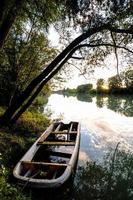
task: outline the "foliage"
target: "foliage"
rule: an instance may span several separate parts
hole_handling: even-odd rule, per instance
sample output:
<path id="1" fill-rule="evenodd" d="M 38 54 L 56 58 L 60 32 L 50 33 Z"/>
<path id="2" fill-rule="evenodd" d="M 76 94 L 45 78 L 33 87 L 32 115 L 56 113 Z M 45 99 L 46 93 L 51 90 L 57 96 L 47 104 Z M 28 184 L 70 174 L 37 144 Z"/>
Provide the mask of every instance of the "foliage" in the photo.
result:
<path id="1" fill-rule="evenodd" d="M 122 81 L 118 75 L 114 76 L 108 79 L 108 86 L 111 91 L 114 91 L 121 88 L 122 86 Z"/>
<path id="2" fill-rule="evenodd" d="M 104 79 L 98 79 L 97 82 L 96 86 L 97 84 L 97 91 L 101 91 L 103 87 L 104 83 Z"/>
<path id="3" fill-rule="evenodd" d="M 5 173 L 9 173 L 7 172 L 6 171 L 6 167 L 5 169 L 3 165 L 2 168 L 0 170 L 0 199 L 5 200 L 13 200 L 11 199 L 18 200 L 28 200 L 32 199 L 30 197 L 23 194 L 21 190 L 21 188 L 19 188 L 15 185 L 11 185 L 11 184 L 7 182 L 7 178 L 5 174 Z"/>
<path id="4" fill-rule="evenodd" d="M 91 84 L 83 84 L 85 85 L 81 85 L 77 87 L 77 92 L 80 93 L 85 93 L 86 91 L 86 93 L 90 91 L 92 89 L 93 85 Z"/>
<path id="5" fill-rule="evenodd" d="M 7 104 L 5 105 L 9 105 L 15 96 L 19 96 L 22 92 L 27 86 L 46 66 L 49 61 L 54 57 L 56 53 L 54 49 L 49 47 L 49 45 L 48 41 L 44 35 L 44 34 L 39 31 L 35 30 L 34 25 L 31 24 L 29 30 L 27 30 L 26 26 L 27 25 L 20 22 L 22 21 L 18 21 L 19 24 L 14 25 L 11 32 L 10 33 L 7 41 L 3 49 L 0 53 L 0 93 L 2 97 L 1 100 Z M 49 86 L 45 86 L 45 91 L 49 89 L 50 88 Z"/>
<path id="6" fill-rule="evenodd" d="M 31 199 L 30 196 L 24 195 L 22 192 L 21 188 L 15 185 L 9 183 L 8 181 L 8 177 L 10 173 L 9 173 L 8 169 L 4 166 L 2 162 L 3 162 L 2 154 L 0 152 L 0 199 L 3 200 L 13 200 L 11 199 L 18 200 L 29 200 Z"/>
<path id="7" fill-rule="evenodd" d="M 13 200 L 11 199 L 20 200 L 30 200 L 31 198 L 29 194 L 27 192 L 27 196 L 22 190 L 23 189 L 19 187 L 13 183 L 11 178 L 13 169 L 18 161 L 19 161 L 24 154 L 27 150 L 33 143 L 37 137 L 37 133 L 39 134 L 46 129 L 46 128 L 49 124 L 49 121 L 47 117 L 39 113 L 35 113 L 27 112 L 19 119 L 18 123 L 15 124 L 15 126 L 8 128 L 0 129 L 0 199 L 5 200 Z M 2 115 L 3 109 L 0 108 L 1 113 Z"/>
<path id="8" fill-rule="evenodd" d="M 24 113 L 14 126 L 14 130 L 18 132 L 24 133 L 28 132 L 26 133 L 39 133 L 45 130 L 45 129 L 48 125 L 49 123 L 49 119 L 43 114 L 41 114 L 37 112 L 32 112 L 28 111 Z"/>
<path id="9" fill-rule="evenodd" d="M 44 27 L 47 28 L 47 24 L 53 23 L 58 20 L 57 26 L 57 30 L 60 30 L 63 36 L 63 41 L 67 40 L 63 45 L 63 49 L 66 45 L 66 47 L 47 67 L 42 70 L 41 74 L 36 76 L 26 87 L 18 98 L 17 97 L 12 100 L 14 104 L 10 104 L 10 105 L 1 119 L 1 124 L 4 125 L 8 124 L 19 117 L 29 106 L 35 98 L 39 93 L 44 85 L 55 75 L 56 75 L 63 66 L 70 58 L 79 60 L 83 58 L 83 54 L 87 61 L 88 67 L 95 66 L 100 66 L 102 61 L 106 58 L 111 54 L 114 53 L 117 59 L 117 65 L 118 63 L 118 58 L 117 54 L 123 52 L 122 58 L 130 57 L 132 50 L 130 50 L 132 42 L 132 6 L 131 2 L 126 0 L 122 1 L 108 1 L 104 0 L 100 1 L 88 1 L 84 0 L 80 1 L 73 0 L 71 3 L 69 0 L 65 1 L 48 1 L 40 0 L 38 1 L 25 1 L 22 3 L 21 12 L 16 13 L 17 19 L 25 23 L 26 26 L 30 22 L 35 22 L 35 30 L 36 30 L 42 33 Z M 79 36 L 73 40 L 77 32 Z M 15 23 L 17 23 L 17 20 L 14 20 L 11 25 Z M 87 73 L 87 69 L 83 71 Z M 118 47 L 121 50 L 117 51 Z M 90 51 L 87 50 L 91 47 Z M 62 21 L 62 15 L 64 18 Z M 63 26 L 65 27 L 65 32 L 64 30 Z M 83 33 L 80 36 L 79 33 Z M 12 8 L 16 7 L 16 3 L 14 7 Z M 68 42 L 70 44 L 67 46 Z M 81 58 L 79 57 L 81 54 Z M 128 60 L 130 62 L 132 61 Z"/>
<path id="10" fill-rule="evenodd" d="M 122 75 L 124 76 L 123 79 L 124 77 L 124 81 L 127 89 L 131 91 L 133 90 L 133 72 L 132 68 L 127 69 L 125 72 L 124 71 Z"/>

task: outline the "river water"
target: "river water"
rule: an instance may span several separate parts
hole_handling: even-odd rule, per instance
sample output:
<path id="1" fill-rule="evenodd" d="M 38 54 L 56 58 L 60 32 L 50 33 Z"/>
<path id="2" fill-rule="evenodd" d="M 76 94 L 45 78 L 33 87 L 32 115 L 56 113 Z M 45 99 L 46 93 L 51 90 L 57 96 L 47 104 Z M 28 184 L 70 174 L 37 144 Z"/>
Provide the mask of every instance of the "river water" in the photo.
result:
<path id="1" fill-rule="evenodd" d="M 44 108 L 44 113 L 51 114 L 51 119 L 60 119 L 64 122 L 68 123 L 71 121 L 79 121 L 81 126 L 81 136 L 79 156 L 76 174 L 73 182 L 63 189 L 59 189 L 59 191 L 50 190 L 33 191 L 33 200 L 89 200 L 87 199 L 93 200 L 98 199 L 102 200 L 102 198 L 97 198 L 97 194 L 104 197 L 106 193 L 106 171 L 104 176 L 103 172 L 105 161 L 104 163 L 104 159 L 107 154 L 112 151 L 114 156 L 115 149 L 118 143 L 120 143 L 118 147 L 125 150 L 133 151 L 133 97 L 131 96 L 97 96 L 79 95 L 75 97 L 73 96 L 65 96 L 57 94 L 53 94 L 49 97 L 47 105 Z M 126 157 L 122 157 L 125 159 L 119 161 L 115 171 L 114 177 L 120 176 L 116 179 L 116 183 L 120 178 L 122 174 L 127 173 L 122 170 L 129 170 L 131 174 L 132 167 L 126 164 L 130 162 L 125 160 Z M 123 199 L 123 198 L 115 198 L 119 194 L 116 189 L 116 194 L 110 193 L 110 196 L 115 195 L 109 199 Z M 124 190 L 119 187 L 122 185 L 118 184 L 117 189 L 120 188 L 120 194 Z M 101 169 L 104 179 L 99 177 Z M 88 166 L 92 163 L 94 163 L 91 168 Z M 100 165 L 102 168 L 96 167 Z M 126 165 L 122 163 L 124 161 Z M 103 199 L 108 199 L 108 197 Z M 124 199 L 129 199 L 124 197 Z"/>
<path id="2" fill-rule="evenodd" d="M 48 98 L 48 103 L 45 108 L 45 112 L 49 111 L 52 113 L 51 118 L 56 120 L 57 118 L 61 119 L 65 122 L 75 121 L 79 121 L 81 125 L 81 136 L 80 147 L 79 160 L 78 165 L 83 164 L 87 161 L 92 160 L 99 162 L 101 162 L 106 154 L 110 149 L 114 149 L 119 141 L 120 143 L 119 147 L 132 151 L 133 149 L 133 97 L 129 96 L 97 96 L 91 97 L 93 96 L 88 96 L 80 95 L 76 97 L 70 96 L 65 96 L 57 94 L 53 94 Z"/>

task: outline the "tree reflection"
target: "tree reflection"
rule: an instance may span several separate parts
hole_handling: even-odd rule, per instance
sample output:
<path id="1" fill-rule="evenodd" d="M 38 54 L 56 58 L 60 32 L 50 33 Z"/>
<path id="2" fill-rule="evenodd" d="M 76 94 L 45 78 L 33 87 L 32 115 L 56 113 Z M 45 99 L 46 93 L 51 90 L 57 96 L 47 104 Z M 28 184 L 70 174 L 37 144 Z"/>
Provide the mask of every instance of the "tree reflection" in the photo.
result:
<path id="1" fill-rule="evenodd" d="M 112 95 L 111 94 L 108 98 L 107 104 L 107 108 L 112 110 L 116 112 L 120 112 L 122 111 L 121 107 L 122 109 L 121 105 L 122 107 L 123 98 L 118 96 L 119 97 Z"/>
<path id="2" fill-rule="evenodd" d="M 100 94 L 96 96 L 96 103 L 97 107 L 101 108 L 106 105 L 106 101 L 108 97 L 107 95 L 102 95 Z"/>
<path id="3" fill-rule="evenodd" d="M 133 199 L 133 154 L 132 154 L 128 152 L 119 151 L 116 155 L 114 160 L 114 154 L 111 155 L 110 158 L 106 158 L 105 161 L 104 165 L 99 165 L 94 162 L 89 162 L 84 166 L 80 167 L 79 172 L 77 175 L 76 182 L 76 194 L 76 200 L 93 200 L 97 199 L 102 200 L 129 200 Z"/>
<path id="4" fill-rule="evenodd" d="M 88 102 L 92 102 L 93 95 L 92 97 L 92 95 L 87 93 L 83 95 L 84 94 L 77 93 L 77 99 L 80 101 Z"/>
<path id="5" fill-rule="evenodd" d="M 96 105 L 101 108 L 101 107 L 106 106 L 107 108 L 119 113 L 123 114 L 127 116 L 132 117 L 133 115 L 133 97 L 131 95 L 127 96 L 128 95 L 124 96 L 121 96 L 109 95 L 105 97 L 106 96 L 97 95 L 96 98 Z"/>

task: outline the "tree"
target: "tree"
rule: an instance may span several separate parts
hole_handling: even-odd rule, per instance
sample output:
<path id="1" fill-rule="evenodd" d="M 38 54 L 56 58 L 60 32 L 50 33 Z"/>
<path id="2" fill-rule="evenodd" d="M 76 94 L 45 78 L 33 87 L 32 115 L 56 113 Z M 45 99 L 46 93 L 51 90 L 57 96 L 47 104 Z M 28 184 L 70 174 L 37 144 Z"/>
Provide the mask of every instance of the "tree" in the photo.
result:
<path id="1" fill-rule="evenodd" d="M 70 9 L 69 17 L 72 21 L 71 25 L 78 26 L 83 29 L 83 33 L 75 39 L 44 69 L 41 74 L 40 74 L 34 79 L 31 82 L 23 92 L 20 97 L 15 99 L 14 101 L 6 111 L 1 119 L 1 124 L 6 124 L 17 119 L 16 116 L 20 116 L 27 108 L 38 94 L 46 83 L 56 74 L 57 74 L 64 64 L 71 58 L 76 58 L 73 55 L 76 51 L 82 49 L 80 48 L 85 48 L 86 53 L 88 48 L 100 50 L 98 51 L 103 52 L 105 51 L 101 48 L 105 46 L 107 54 L 114 50 L 118 62 L 117 50 L 118 48 L 128 52 L 129 54 L 133 53 L 126 45 L 132 43 L 132 36 L 133 32 L 132 25 L 132 6 L 131 2 L 126 0 L 124 1 L 118 1 L 114 0 L 110 1 L 106 1 L 95 1 L 95 6 L 93 1 L 81 1 L 77 8 L 73 7 L 74 4 L 69 4 Z M 107 55 L 103 53 L 102 58 Z M 67 14 L 65 20 L 68 21 Z M 72 2 L 79 2 L 73 0 Z M 66 8 L 68 6 L 64 5 L 66 6 L 62 8 Z M 65 1 L 65 2 L 69 2 L 71 1 Z"/>
<path id="2" fill-rule="evenodd" d="M 14 100 L 15 96 L 19 97 L 23 91 L 34 78 L 42 71 L 44 67 L 56 54 L 56 53 L 55 49 L 49 47 L 49 44 L 47 39 L 44 35 L 44 34 L 38 31 L 34 30 L 33 26 L 31 26 L 29 30 L 23 29 L 23 26 L 19 24 L 19 27 L 17 23 L 17 25 L 13 27 L 13 28 L 9 34 L 8 39 L 4 46 L 2 51 L 0 51 L 0 78 L 1 76 L 0 83 L 0 93 L 2 97 L 1 100 L 5 99 L 4 100 L 6 105 L 9 106 L 12 102 Z"/>
<path id="3" fill-rule="evenodd" d="M 105 82 L 104 79 L 100 78 L 102 79 L 98 79 L 97 82 L 97 90 L 98 92 L 102 91 L 104 83 Z"/>
<path id="4" fill-rule="evenodd" d="M 130 68 L 124 72 L 124 81 L 126 86 L 128 90 L 133 91 L 133 72 L 132 68 Z"/>
<path id="5" fill-rule="evenodd" d="M 123 84 L 122 85 L 122 81 L 118 75 L 111 77 L 108 79 L 108 86 L 110 91 L 113 92 L 117 90 L 118 91 L 121 89 Z"/>
<path id="6" fill-rule="evenodd" d="M 56 20 L 57 20 L 60 10 L 58 9 L 60 1 L 59 0 L 59 4 L 56 0 L 54 1 L 46 0 L 28 0 L 30 1 L 24 0 L 1 0 L 0 5 L 0 49 L 3 48 L 4 43 L 6 40 L 10 32 L 12 27 L 15 24 L 19 17 L 20 19 L 24 21 L 29 21 L 36 17 L 37 21 L 37 24 L 40 25 L 40 28 L 46 28 L 48 25 L 50 23 Z"/>
<path id="7" fill-rule="evenodd" d="M 87 93 L 92 89 L 93 85 L 91 84 L 85 84 L 83 85 L 79 85 L 77 88 L 77 92 L 80 93 Z"/>

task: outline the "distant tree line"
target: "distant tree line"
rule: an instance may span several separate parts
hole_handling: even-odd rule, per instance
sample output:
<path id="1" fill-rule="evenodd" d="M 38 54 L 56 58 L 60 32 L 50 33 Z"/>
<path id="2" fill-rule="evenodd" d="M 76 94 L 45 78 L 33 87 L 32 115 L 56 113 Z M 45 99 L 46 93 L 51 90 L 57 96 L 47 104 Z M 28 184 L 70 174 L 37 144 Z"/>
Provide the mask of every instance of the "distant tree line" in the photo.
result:
<path id="1" fill-rule="evenodd" d="M 96 92 L 101 93 L 118 93 L 123 94 L 127 93 L 129 94 L 133 94 L 133 71 L 130 66 L 130 68 L 129 68 L 125 71 L 120 73 L 120 75 L 116 75 L 109 78 L 108 77 L 107 86 L 108 88 L 105 87 L 105 80 L 103 79 L 98 79 L 97 81 L 97 85 Z"/>
<path id="2" fill-rule="evenodd" d="M 91 93 L 92 94 L 115 94 L 133 94 L 133 70 L 131 68 L 127 68 L 129 69 L 123 72 L 119 74 L 121 75 L 116 75 L 109 78 L 108 79 L 107 83 L 105 83 L 105 80 L 101 78 L 97 80 L 96 87 L 96 89 L 93 88 L 93 84 L 90 83 L 81 85 L 80 84 L 77 88 L 73 89 L 67 88 L 62 91 L 59 92 L 61 93 L 74 95 L 78 93 L 81 94 Z"/>

